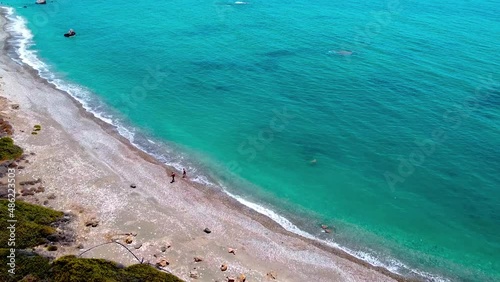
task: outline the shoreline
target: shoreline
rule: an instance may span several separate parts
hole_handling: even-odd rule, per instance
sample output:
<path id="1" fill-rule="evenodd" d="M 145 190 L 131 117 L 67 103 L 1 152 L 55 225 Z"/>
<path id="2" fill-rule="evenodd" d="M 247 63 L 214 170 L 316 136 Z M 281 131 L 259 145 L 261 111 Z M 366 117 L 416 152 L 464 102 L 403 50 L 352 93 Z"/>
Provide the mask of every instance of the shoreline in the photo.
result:
<path id="1" fill-rule="evenodd" d="M 183 183 L 183 189 L 196 189 L 195 193 L 208 200 L 216 200 L 231 212 L 246 217 L 279 236 L 281 235 L 301 241 L 309 246 L 305 248 L 316 248 L 329 254 L 348 261 L 368 270 L 374 271 L 382 275 L 378 279 L 369 281 L 390 281 L 390 279 L 398 281 L 417 281 L 412 278 L 406 278 L 381 267 L 374 266 L 369 263 L 351 255 L 344 251 L 324 244 L 316 240 L 306 238 L 287 230 L 270 218 L 242 204 L 221 190 L 207 189 L 201 184 L 190 181 L 187 183 Z M 54 85 L 38 75 L 38 71 L 24 64 L 18 67 L 25 71 L 34 84 L 43 84 L 43 87 L 49 89 L 58 95 L 71 102 L 74 108 L 76 108 L 78 115 L 87 122 L 91 122 L 95 124 L 107 135 L 116 140 L 134 155 L 153 166 L 161 168 L 164 172 L 163 179 L 169 179 L 165 171 L 177 171 L 173 168 L 162 163 L 150 155 L 138 148 L 125 137 L 119 134 L 115 126 L 107 123 L 85 109 L 80 102 L 69 94 L 59 89 Z M 1 56 L 4 62 L 9 58 L 7 53 L 12 50 L 5 44 Z M 4 29 L 7 20 L 2 12 L 2 32 L 7 33 Z M 15 69 L 14 66 L 7 66 L 10 70 Z M 283 280 L 286 281 L 300 281 L 298 280 Z M 387 277 L 387 280 L 383 279 L 383 275 Z M 320 280 L 321 281 L 332 281 L 330 280 Z M 20 103 L 22 108 L 24 103 Z"/>

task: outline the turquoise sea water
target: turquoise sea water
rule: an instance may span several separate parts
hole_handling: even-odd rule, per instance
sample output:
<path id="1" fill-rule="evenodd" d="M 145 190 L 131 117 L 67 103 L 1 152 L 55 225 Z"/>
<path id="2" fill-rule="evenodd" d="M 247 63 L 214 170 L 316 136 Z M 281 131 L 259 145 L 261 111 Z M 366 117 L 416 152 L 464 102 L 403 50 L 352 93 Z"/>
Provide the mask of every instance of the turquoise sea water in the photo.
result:
<path id="1" fill-rule="evenodd" d="M 474 281 L 500 281 L 500 59 L 500 3 L 496 1 L 351 1 L 252 1 L 238 4 L 228 1 L 52 1 L 43 7 L 25 1 L 8 0 L 3 4 L 16 9 L 10 29 L 20 35 L 12 39 L 22 60 L 38 69 L 42 75 L 81 100 L 90 110 L 120 127 L 120 132 L 162 160 L 180 168 L 185 166 L 196 181 L 218 183 L 233 195 L 275 211 L 292 222 L 275 217 L 281 224 L 335 244 L 364 259 L 406 275 L 423 275 L 429 280 Z M 333 235 L 324 234 L 318 226 L 322 223 L 336 227 Z M 76 29 L 77 37 L 69 39 L 62 36 L 70 28 Z M 22 16 L 30 31 L 23 29 L 23 21 L 15 15 Z"/>

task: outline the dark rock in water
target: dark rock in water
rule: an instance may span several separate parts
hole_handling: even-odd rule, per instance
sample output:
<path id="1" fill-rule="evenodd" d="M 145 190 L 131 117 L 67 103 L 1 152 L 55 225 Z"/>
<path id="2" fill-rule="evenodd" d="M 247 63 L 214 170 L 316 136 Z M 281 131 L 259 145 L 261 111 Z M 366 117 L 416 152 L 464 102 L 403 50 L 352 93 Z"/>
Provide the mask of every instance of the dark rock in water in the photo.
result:
<path id="1" fill-rule="evenodd" d="M 281 57 L 290 56 L 294 55 L 294 52 L 287 50 L 274 50 L 276 51 L 272 51 L 264 53 L 262 55 L 270 57 Z"/>
<path id="2" fill-rule="evenodd" d="M 37 4 L 46 4 L 46 0 L 37 0 L 36 3 Z"/>
<path id="3" fill-rule="evenodd" d="M 130 187 L 132 188 L 136 188 L 137 187 L 136 184 L 131 184 Z"/>
<path id="4" fill-rule="evenodd" d="M 208 228 L 205 228 L 204 231 L 205 233 L 210 234 L 211 232 L 212 231 Z"/>

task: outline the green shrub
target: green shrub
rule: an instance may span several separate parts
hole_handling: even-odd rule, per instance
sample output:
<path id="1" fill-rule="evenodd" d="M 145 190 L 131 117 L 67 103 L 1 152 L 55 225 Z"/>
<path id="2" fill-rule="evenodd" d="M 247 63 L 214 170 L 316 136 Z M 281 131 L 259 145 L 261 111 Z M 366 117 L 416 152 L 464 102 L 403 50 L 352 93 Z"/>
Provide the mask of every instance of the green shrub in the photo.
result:
<path id="1" fill-rule="evenodd" d="M 39 206 L 17 201 L 14 213 L 16 221 L 16 260 L 15 275 L 9 274 L 8 258 L 10 246 L 6 246 L 10 232 L 6 220 L 0 220 L 0 281 L 10 282 L 21 281 L 65 282 L 69 281 L 76 282 L 84 282 L 88 281 L 105 282 L 183 282 L 178 277 L 162 272 L 147 264 L 138 264 L 123 268 L 113 262 L 102 259 L 94 259 L 78 258 L 74 256 L 64 256 L 50 263 L 49 259 L 22 249 L 36 246 L 45 241 L 47 236 L 54 233 L 54 229 L 48 226 L 62 217 L 63 213 Z M 0 200 L 0 219 L 9 219 L 8 200 Z M 48 246 L 48 250 L 56 246 Z"/>
<path id="2" fill-rule="evenodd" d="M 46 279 L 49 275 L 49 271 L 50 267 L 49 259 L 38 255 L 38 254 L 25 251 L 21 250 L 16 250 L 15 275 L 10 274 L 8 271 L 11 268 L 6 264 L 9 262 L 7 256 L 10 254 L 9 249 L 0 249 L 0 281 L 10 282 L 19 281 L 25 276 L 29 275 L 40 280 Z"/>
<path id="3" fill-rule="evenodd" d="M 161 272 L 149 265 L 143 264 L 136 264 L 130 266 L 126 268 L 121 272 L 121 276 L 119 281 L 124 281 L 137 282 L 141 281 L 156 282 L 181 282 L 182 280 L 173 275 L 167 273 Z"/>
<path id="4" fill-rule="evenodd" d="M 7 160 L 13 160 L 18 158 L 23 154 L 23 150 L 19 146 L 15 145 L 13 139 L 9 137 L 4 137 L 0 138 L 0 161 Z"/>
<path id="5" fill-rule="evenodd" d="M 16 227 L 16 249 L 28 248 L 37 246 L 46 242 L 46 237 L 55 232 L 54 228 L 48 226 L 63 216 L 63 213 L 39 206 L 33 205 L 19 201 L 17 201 L 14 212 L 15 218 L 17 220 Z M 9 223 L 5 220 L 0 220 L 0 248 L 9 248 L 7 245 L 8 239 L 10 234 L 8 229 Z M 10 213 L 8 209 L 8 200 L 0 200 L 0 218 L 6 219 L 9 218 Z"/>
<path id="6" fill-rule="evenodd" d="M 65 256 L 53 262 L 51 271 L 52 277 L 54 282 L 64 282 L 68 281 L 77 282 L 94 281 L 138 282 L 142 281 L 153 282 L 183 282 L 180 279 L 170 274 L 159 271 L 149 265 L 143 264 L 133 265 L 123 269 L 119 267 L 116 263 L 102 259 L 93 259 L 77 258 L 74 256 Z"/>

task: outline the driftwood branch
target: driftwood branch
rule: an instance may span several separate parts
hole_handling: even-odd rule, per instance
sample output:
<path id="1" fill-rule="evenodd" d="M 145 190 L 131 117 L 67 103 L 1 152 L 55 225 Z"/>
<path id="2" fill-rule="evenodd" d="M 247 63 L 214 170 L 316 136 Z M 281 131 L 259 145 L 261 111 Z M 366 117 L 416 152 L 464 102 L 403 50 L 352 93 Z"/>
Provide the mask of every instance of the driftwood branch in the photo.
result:
<path id="1" fill-rule="evenodd" d="M 78 257 L 80 257 L 87 252 L 88 252 L 96 248 L 106 245 L 115 243 L 121 246 L 126 249 L 129 253 L 133 255 L 136 260 L 141 264 L 142 264 L 144 259 L 139 259 L 128 247 L 121 243 L 115 240 L 113 240 L 113 241 L 100 244 L 99 244 L 88 249 L 79 254 Z"/>

